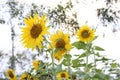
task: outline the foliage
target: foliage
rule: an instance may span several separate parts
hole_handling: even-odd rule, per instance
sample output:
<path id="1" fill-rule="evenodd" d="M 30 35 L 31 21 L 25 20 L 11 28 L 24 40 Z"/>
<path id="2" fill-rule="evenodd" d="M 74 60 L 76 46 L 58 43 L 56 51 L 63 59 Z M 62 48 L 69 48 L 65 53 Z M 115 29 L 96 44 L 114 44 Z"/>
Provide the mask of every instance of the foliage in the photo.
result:
<path id="1" fill-rule="evenodd" d="M 120 9 L 117 9 L 117 5 L 119 2 L 119 0 L 105 0 L 106 6 L 102 8 L 98 8 L 97 11 L 97 15 L 100 19 L 103 24 L 103 25 L 107 26 L 109 22 L 110 23 L 114 23 L 117 24 L 118 23 L 120 18 L 119 13 L 120 13 Z"/>
<path id="2" fill-rule="evenodd" d="M 73 11 L 73 7 L 74 7 L 71 1 L 69 1 L 65 4 L 64 5 L 63 7 L 62 2 L 59 4 L 53 9 L 48 9 L 48 16 L 50 20 L 50 22 L 53 24 L 49 24 L 54 28 L 60 28 L 64 30 L 71 31 L 74 36 L 76 29 L 80 28 L 78 26 L 79 23 L 77 21 L 77 12 Z"/>

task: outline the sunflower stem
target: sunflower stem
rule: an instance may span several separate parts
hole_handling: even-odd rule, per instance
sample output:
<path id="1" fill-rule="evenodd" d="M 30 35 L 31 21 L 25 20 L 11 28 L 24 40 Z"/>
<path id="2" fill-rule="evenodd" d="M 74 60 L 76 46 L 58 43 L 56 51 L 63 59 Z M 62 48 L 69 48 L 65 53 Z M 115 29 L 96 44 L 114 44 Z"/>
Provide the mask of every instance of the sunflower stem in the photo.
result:
<path id="1" fill-rule="evenodd" d="M 53 75 L 53 79 L 56 80 L 56 76 L 55 67 L 53 56 L 54 53 L 52 49 L 51 60 L 52 58 L 52 64 L 53 70 L 52 68 Z"/>
<path id="2" fill-rule="evenodd" d="M 95 53 L 92 47 L 92 51 L 94 55 L 94 69 L 96 69 L 96 58 Z"/>
<path id="3" fill-rule="evenodd" d="M 52 51 L 50 55 L 52 60 L 52 67 L 53 79 L 56 80 L 58 80 L 56 78 L 55 65 L 53 57 L 54 53 L 53 48 L 50 42 L 44 37 L 45 40 L 47 41 L 51 48 L 51 52 Z"/>
<path id="4" fill-rule="evenodd" d="M 71 80 L 74 80 L 72 78 L 71 69 L 70 64 L 71 66 L 70 60 L 68 60 L 68 72 L 70 76 Z"/>
<path id="5" fill-rule="evenodd" d="M 86 52 L 86 64 L 85 71 L 87 74 L 88 70 L 88 52 Z"/>
<path id="6" fill-rule="evenodd" d="M 87 47 L 86 56 L 86 61 L 85 72 L 88 73 L 88 63 L 89 51 L 90 47 L 89 43 L 87 43 Z"/>

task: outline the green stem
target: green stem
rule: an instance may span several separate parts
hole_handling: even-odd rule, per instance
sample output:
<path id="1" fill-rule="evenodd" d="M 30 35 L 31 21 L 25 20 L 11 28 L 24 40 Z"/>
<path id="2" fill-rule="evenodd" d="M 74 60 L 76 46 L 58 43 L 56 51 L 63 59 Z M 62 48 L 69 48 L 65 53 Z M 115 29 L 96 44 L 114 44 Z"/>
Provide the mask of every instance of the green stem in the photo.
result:
<path id="1" fill-rule="evenodd" d="M 68 63 L 68 73 L 70 73 L 71 72 L 70 67 L 70 60 Z"/>
<path id="2" fill-rule="evenodd" d="M 96 70 L 96 59 L 95 52 L 93 50 L 94 58 L 94 67 Z"/>
<path id="3" fill-rule="evenodd" d="M 94 54 L 94 69 L 96 69 L 96 58 Z"/>
<path id="4" fill-rule="evenodd" d="M 86 56 L 86 62 L 85 71 L 87 74 L 88 70 L 88 60 L 89 54 L 88 56 L 90 47 L 89 43 L 87 43 L 87 47 Z"/>
<path id="5" fill-rule="evenodd" d="M 56 76 L 55 67 L 54 58 L 53 57 L 54 53 L 53 48 L 50 42 L 44 37 L 45 40 L 47 41 L 51 48 L 52 53 L 49 55 L 51 55 L 52 63 L 52 67 L 53 79 L 56 80 Z"/>
<path id="6" fill-rule="evenodd" d="M 88 70 L 88 50 L 86 53 L 86 64 L 85 71 L 87 74 Z"/>
<path id="7" fill-rule="evenodd" d="M 51 60 L 52 58 L 52 68 L 53 66 L 52 72 L 54 77 L 52 78 L 56 80 L 56 76 L 55 67 L 53 56 L 54 53 L 52 49 Z"/>
<path id="8" fill-rule="evenodd" d="M 72 78 L 71 69 L 70 64 L 71 66 L 70 60 L 68 60 L 68 72 L 70 76 L 71 80 L 74 80 Z"/>

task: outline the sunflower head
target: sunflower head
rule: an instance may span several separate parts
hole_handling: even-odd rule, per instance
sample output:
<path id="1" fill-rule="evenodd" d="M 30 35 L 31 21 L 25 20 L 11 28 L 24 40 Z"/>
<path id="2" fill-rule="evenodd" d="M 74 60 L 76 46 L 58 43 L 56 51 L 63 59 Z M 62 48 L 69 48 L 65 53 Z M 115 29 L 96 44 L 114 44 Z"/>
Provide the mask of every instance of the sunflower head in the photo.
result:
<path id="1" fill-rule="evenodd" d="M 69 36 L 69 34 L 65 34 L 61 31 L 57 31 L 57 32 L 51 35 L 50 39 L 51 43 L 50 42 L 51 46 L 51 49 L 52 47 L 55 51 L 54 52 L 54 58 L 58 60 L 58 61 L 61 60 L 62 56 L 65 52 L 69 51 L 71 47 Z"/>
<path id="2" fill-rule="evenodd" d="M 77 36 L 80 41 L 86 42 L 90 42 L 94 39 L 95 35 L 94 32 L 95 34 L 95 30 L 91 29 L 92 28 L 86 25 L 83 25 L 77 32 Z"/>
<path id="3" fill-rule="evenodd" d="M 41 63 L 37 60 L 34 60 L 32 64 L 35 70 L 38 70 L 39 69 L 39 65 Z"/>
<path id="4" fill-rule="evenodd" d="M 12 69 L 8 69 L 6 73 L 6 76 L 11 80 L 17 80 L 16 76 L 13 70 Z"/>
<path id="5" fill-rule="evenodd" d="M 31 37 L 34 39 L 35 39 L 39 36 L 42 31 L 42 26 L 38 23 L 39 24 L 34 24 L 31 29 L 30 32 Z"/>
<path id="6" fill-rule="evenodd" d="M 24 47 L 31 48 L 32 50 L 37 47 L 40 48 L 42 47 L 43 37 L 44 35 L 48 33 L 47 29 L 48 31 L 48 26 L 47 28 L 46 24 L 48 20 L 47 21 L 46 16 L 39 17 L 38 14 L 35 14 L 34 17 L 26 18 L 25 17 L 24 21 L 26 25 L 26 26 L 22 28 L 21 40 L 24 45 Z"/>
<path id="7" fill-rule="evenodd" d="M 28 74 L 27 73 L 23 73 L 20 78 L 20 80 L 28 79 L 27 78 Z"/>
<path id="8" fill-rule="evenodd" d="M 61 71 L 63 72 L 59 72 L 57 75 L 58 80 L 64 80 L 62 79 L 68 80 L 69 78 L 69 74 L 65 71 Z"/>
<path id="9" fill-rule="evenodd" d="M 22 74 L 20 78 L 20 80 L 37 80 L 37 79 L 33 77 L 30 73 L 28 73 L 26 72 Z"/>
<path id="10" fill-rule="evenodd" d="M 56 40 L 55 47 L 61 49 L 65 49 L 65 42 L 62 38 L 58 38 L 60 39 Z"/>
<path id="11" fill-rule="evenodd" d="M 69 36 L 69 34 L 65 34 L 61 31 L 57 31 L 57 32 L 51 35 L 50 39 L 52 47 L 52 48 L 57 49 L 61 49 L 67 51 L 69 51 L 71 47 Z"/>

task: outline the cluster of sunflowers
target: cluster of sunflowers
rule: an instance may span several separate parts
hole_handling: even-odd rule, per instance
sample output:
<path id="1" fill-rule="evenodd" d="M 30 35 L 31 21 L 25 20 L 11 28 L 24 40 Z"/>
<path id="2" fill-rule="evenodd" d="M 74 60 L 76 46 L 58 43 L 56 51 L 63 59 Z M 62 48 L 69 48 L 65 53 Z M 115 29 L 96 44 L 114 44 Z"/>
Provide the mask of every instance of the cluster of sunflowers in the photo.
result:
<path id="1" fill-rule="evenodd" d="M 48 31 L 49 29 L 50 28 L 46 25 L 48 21 L 48 20 L 44 14 L 41 18 L 38 14 L 35 14 L 33 17 L 25 18 L 24 21 L 26 25 L 26 26 L 21 29 L 22 30 L 21 39 L 22 44 L 23 42 L 24 47 L 29 48 L 33 50 L 37 48 L 36 47 L 39 49 L 43 49 L 44 41 L 46 41 L 48 45 L 47 47 L 46 45 L 47 50 L 50 55 L 51 61 L 49 64 L 44 62 L 40 60 L 34 60 L 32 64 L 34 64 L 29 72 L 25 72 L 20 76 L 17 77 L 14 71 L 15 70 L 9 69 L 6 72 L 6 74 L 8 79 L 13 80 L 76 80 L 74 75 L 71 76 L 70 70 L 71 69 L 69 65 L 68 67 L 69 69 L 63 70 L 61 69 L 62 63 L 59 62 L 62 62 L 62 58 L 63 58 L 65 54 L 67 58 L 69 55 L 70 57 L 69 53 L 70 51 L 73 47 L 70 41 L 70 35 L 66 33 L 62 33 L 64 32 L 62 30 L 56 31 L 56 32 L 52 34 Z M 91 27 L 87 25 L 82 25 L 84 26 L 81 26 L 79 30 L 78 30 L 76 34 L 77 35 L 76 39 L 77 38 L 79 42 L 87 44 L 91 43 L 95 38 L 95 30 L 91 28 Z M 88 70 L 88 65 L 86 65 L 86 73 Z M 58 61 L 57 64 L 55 64 L 55 61 Z M 46 36 L 47 34 L 47 38 Z M 60 66 L 57 66 L 58 65 Z"/>

